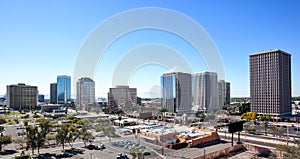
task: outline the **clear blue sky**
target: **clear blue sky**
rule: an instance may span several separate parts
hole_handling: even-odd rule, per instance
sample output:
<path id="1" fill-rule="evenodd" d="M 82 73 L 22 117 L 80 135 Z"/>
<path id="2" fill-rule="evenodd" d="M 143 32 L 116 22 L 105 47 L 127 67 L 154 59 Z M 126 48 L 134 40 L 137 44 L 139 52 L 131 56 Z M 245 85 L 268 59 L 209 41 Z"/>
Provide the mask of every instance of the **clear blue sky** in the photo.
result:
<path id="1" fill-rule="evenodd" d="M 166 1 L 158 1 L 154 0 L 148 1 L 78 1 L 74 0 L 34 1 L 0 0 L 0 65 L 1 69 L 0 82 L 0 95 L 4 95 L 6 91 L 6 85 L 20 83 L 24 83 L 38 86 L 40 94 L 49 94 L 50 83 L 56 82 L 56 76 L 61 74 L 72 75 L 77 54 L 81 45 L 92 30 L 103 21 L 120 12 L 141 7 L 162 7 L 178 11 L 197 21 L 208 32 L 218 48 L 224 63 L 227 82 L 231 82 L 231 96 L 249 96 L 249 54 L 270 49 L 281 49 L 292 54 L 292 96 L 300 96 L 300 76 L 299 71 L 300 65 L 299 61 L 300 57 L 300 2 L 296 0 L 274 0 L 240 1 L 236 0 L 222 1 Z M 95 80 L 97 97 L 105 97 L 111 84 L 111 73 L 122 55 L 135 46 L 145 43 L 159 43 L 167 45 L 179 51 L 186 59 L 192 63 L 194 69 L 198 72 L 207 69 L 200 57 L 189 57 L 191 52 L 196 51 L 181 39 L 171 34 L 154 30 L 147 30 L 129 34 L 121 38 L 113 44 L 98 64 Z M 147 92 L 155 85 L 159 85 L 161 75 L 167 69 L 154 65 L 148 65 L 135 72 L 129 84 L 133 87 L 137 87 L 139 96 L 147 96 Z"/>

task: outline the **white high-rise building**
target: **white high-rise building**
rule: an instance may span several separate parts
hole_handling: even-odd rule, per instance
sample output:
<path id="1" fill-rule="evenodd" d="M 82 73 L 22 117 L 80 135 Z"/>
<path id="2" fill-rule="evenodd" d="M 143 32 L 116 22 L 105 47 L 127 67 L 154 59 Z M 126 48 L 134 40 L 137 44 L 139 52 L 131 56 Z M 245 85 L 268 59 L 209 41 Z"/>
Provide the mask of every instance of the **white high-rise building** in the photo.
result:
<path id="1" fill-rule="evenodd" d="M 199 110 L 201 111 L 214 110 L 218 105 L 218 80 L 217 73 L 213 72 L 202 72 L 198 73 L 194 73 L 192 81 L 193 103 L 193 110 L 195 111 Z"/>
<path id="2" fill-rule="evenodd" d="M 88 78 L 82 78 L 77 81 L 77 99 L 78 105 L 82 108 L 80 109 L 85 109 L 86 106 L 90 104 L 94 104 L 95 102 L 95 83 L 92 79 Z"/>

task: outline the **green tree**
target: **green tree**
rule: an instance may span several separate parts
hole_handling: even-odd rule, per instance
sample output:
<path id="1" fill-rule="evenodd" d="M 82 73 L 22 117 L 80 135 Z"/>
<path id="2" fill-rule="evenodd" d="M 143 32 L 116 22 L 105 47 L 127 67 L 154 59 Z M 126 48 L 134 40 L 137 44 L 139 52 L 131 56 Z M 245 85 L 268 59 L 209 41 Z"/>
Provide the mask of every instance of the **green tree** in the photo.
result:
<path id="1" fill-rule="evenodd" d="M 27 142 L 26 140 L 27 146 L 29 146 L 32 150 L 33 155 L 34 153 L 34 149 L 37 148 L 39 155 L 39 151 L 41 147 L 45 144 L 46 138 L 47 133 L 49 133 L 50 129 L 49 121 L 43 118 L 38 119 L 37 120 L 39 123 L 39 127 L 37 126 L 30 126 L 32 125 L 26 126 L 26 136 Z"/>
<path id="2" fill-rule="evenodd" d="M 2 126 L 0 126 L 0 151 L 2 151 L 2 146 L 5 145 L 12 143 L 11 138 L 11 136 L 7 135 L 3 135 L 4 127 Z"/>
<path id="3" fill-rule="evenodd" d="M 86 148 L 86 145 L 87 147 L 86 143 L 89 142 L 89 141 L 94 139 L 94 137 L 91 132 L 90 132 L 85 128 L 81 128 L 79 132 L 80 136 L 79 134 L 79 137 L 83 142 Z"/>
<path id="4" fill-rule="evenodd" d="M 263 121 L 263 124 L 265 132 L 265 136 L 267 136 L 268 122 L 269 119 L 270 121 L 270 115 L 268 114 L 266 115 L 260 116 L 259 119 L 261 121 Z"/>
<path id="5" fill-rule="evenodd" d="M 62 124 L 58 130 L 56 136 L 55 135 L 56 142 L 57 144 L 61 144 L 63 148 L 64 151 L 65 142 L 66 144 L 68 141 L 69 125 L 67 124 Z"/>
<path id="6" fill-rule="evenodd" d="M 240 106 L 240 111 L 242 114 L 248 112 L 250 112 L 250 103 L 242 103 L 241 108 Z"/>
<path id="7" fill-rule="evenodd" d="M 159 109 L 160 114 L 161 113 L 168 112 L 168 109 L 164 108 L 160 108 L 162 109 Z"/>
<path id="8" fill-rule="evenodd" d="M 255 132 L 256 131 L 256 127 L 252 125 L 245 127 L 244 129 L 249 132 Z"/>
<path id="9" fill-rule="evenodd" d="M 0 118 L 0 124 L 3 124 L 7 122 L 5 119 L 6 118 Z"/>
<path id="10" fill-rule="evenodd" d="M 37 134 L 36 135 L 36 144 L 38 152 L 39 155 L 39 152 L 40 148 L 44 145 L 46 137 L 47 136 L 42 136 L 45 134 L 43 132 L 38 130 Z"/>
<path id="11" fill-rule="evenodd" d="M 116 132 L 115 128 L 113 126 L 110 121 L 103 121 L 101 122 L 96 125 L 96 129 L 99 131 L 103 131 L 104 135 L 109 137 L 109 141 L 111 142 L 111 137 L 114 136 L 115 136 L 115 132 Z"/>
<path id="12" fill-rule="evenodd" d="M 129 149 L 129 153 L 132 155 L 133 159 L 139 158 L 137 159 L 143 159 L 143 155 L 144 149 L 137 146 L 133 146 Z"/>
<path id="13" fill-rule="evenodd" d="M 39 126 L 41 130 L 41 134 L 43 138 L 46 138 L 46 136 L 50 131 L 50 121 L 44 118 L 41 118 L 39 121 Z"/>
<path id="14" fill-rule="evenodd" d="M 68 130 L 67 141 L 70 147 L 73 148 L 73 147 L 72 143 L 76 141 L 75 140 L 79 137 L 80 133 L 77 128 L 73 125 L 69 125 Z"/>
<path id="15" fill-rule="evenodd" d="M 36 135 L 38 132 L 37 127 L 29 125 L 26 128 L 26 142 L 27 146 L 31 148 L 32 150 L 32 154 L 34 154 L 34 150 L 37 146 L 37 142 L 36 141 L 37 137 Z"/>
<path id="16" fill-rule="evenodd" d="M 286 159 L 296 159 L 300 158 L 300 141 L 298 140 L 296 140 L 295 142 L 294 140 L 295 146 L 281 145 L 277 145 L 277 150 L 282 151 L 283 153 L 283 158 Z"/>
<path id="17" fill-rule="evenodd" d="M 265 132 L 265 136 L 267 136 L 267 131 L 268 125 L 268 121 L 263 121 L 264 130 Z"/>

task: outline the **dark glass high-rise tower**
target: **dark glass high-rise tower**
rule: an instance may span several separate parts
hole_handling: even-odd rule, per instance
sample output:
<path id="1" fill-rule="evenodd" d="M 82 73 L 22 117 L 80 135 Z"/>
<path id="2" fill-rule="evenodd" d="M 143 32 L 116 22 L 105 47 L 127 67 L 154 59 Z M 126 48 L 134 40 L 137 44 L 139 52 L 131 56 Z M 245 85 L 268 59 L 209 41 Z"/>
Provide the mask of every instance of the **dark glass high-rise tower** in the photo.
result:
<path id="1" fill-rule="evenodd" d="M 51 83 L 50 86 L 50 103 L 53 104 L 57 104 L 57 83 Z"/>
<path id="2" fill-rule="evenodd" d="M 57 76 L 57 98 L 58 104 L 63 104 L 68 102 L 71 101 L 71 77 L 69 76 L 63 75 L 59 75 L 61 76 Z"/>
<path id="3" fill-rule="evenodd" d="M 192 107 L 192 99 L 191 78 L 191 74 L 187 73 L 175 72 L 171 73 L 166 73 L 161 76 L 162 96 L 162 107 L 168 109 L 169 112 L 177 113 L 181 114 L 190 112 Z"/>

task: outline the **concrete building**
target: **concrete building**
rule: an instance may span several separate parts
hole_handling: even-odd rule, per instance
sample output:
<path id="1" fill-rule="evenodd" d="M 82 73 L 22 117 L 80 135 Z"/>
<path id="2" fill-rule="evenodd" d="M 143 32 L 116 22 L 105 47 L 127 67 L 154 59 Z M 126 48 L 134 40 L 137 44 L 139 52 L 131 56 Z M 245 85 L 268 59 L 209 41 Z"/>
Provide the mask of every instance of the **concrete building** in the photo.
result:
<path id="1" fill-rule="evenodd" d="M 129 88 L 129 86 L 116 86 L 116 88 L 111 88 L 109 89 L 108 98 L 108 102 L 110 106 L 121 106 L 121 107 L 125 106 L 129 106 L 136 105 L 137 103 L 137 89 L 135 88 Z"/>
<path id="2" fill-rule="evenodd" d="M 76 93 L 77 98 L 77 102 L 80 108 L 86 110 L 88 110 L 84 107 L 87 106 L 89 104 L 95 104 L 95 83 L 92 79 L 88 78 L 82 78 L 77 81 L 77 95 Z"/>
<path id="3" fill-rule="evenodd" d="M 218 80 L 217 73 L 213 72 L 202 72 L 198 73 L 194 73 L 192 76 L 192 83 L 193 103 L 193 110 L 198 111 L 196 110 L 204 111 L 215 108 L 218 106 Z"/>
<path id="4" fill-rule="evenodd" d="M 251 111 L 256 112 L 260 115 L 269 114 L 276 118 L 282 118 L 287 115 L 291 114 L 291 55 L 281 50 L 269 50 L 250 55 L 250 91 Z"/>
<path id="5" fill-rule="evenodd" d="M 231 95 L 230 91 L 231 91 L 230 87 L 230 83 L 228 82 L 226 82 L 225 85 L 226 85 L 225 96 L 225 105 L 229 105 L 231 102 L 231 96 L 230 93 Z"/>
<path id="6" fill-rule="evenodd" d="M 161 95 L 162 93 L 162 107 L 168 109 L 169 112 L 178 113 L 180 114 L 187 113 L 191 112 L 192 105 L 192 101 L 191 74 L 187 73 L 175 72 L 171 72 L 173 73 L 166 73 L 161 76 L 161 84 L 162 90 Z"/>
<path id="7" fill-rule="evenodd" d="M 71 77 L 69 76 L 63 75 L 59 75 L 61 76 L 57 76 L 57 103 L 59 104 L 63 104 L 67 103 L 71 101 Z"/>
<path id="8" fill-rule="evenodd" d="M 41 111 L 44 112 L 52 113 L 54 109 L 55 110 L 59 110 L 63 107 L 61 105 L 57 104 L 43 104 L 41 107 Z"/>
<path id="9" fill-rule="evenodd" d="M 16 110 L 33 109 L 37 106 L 38 96 L 38 90 L 37 86 L 33 86 L 22 84 L 24 83 L 20 83 L 16 85 L 7 85 L 7 107 Z"/>
<path id="10" fill-rule="evenodd" d="M 226 95 L 226 82 L 223 80 L 219 80 L 218 85 L 218 97 L 219 95 L 218 100 L 218 104 L 219 106 L 223 106 L 225 105 Z"/>
<path id="11" fill-rule="evenodd" d="M 57 83 L 51 83 L 50 86 L 50 103 L 53 104 L 57 104 Z"/>

